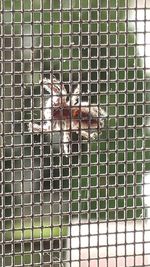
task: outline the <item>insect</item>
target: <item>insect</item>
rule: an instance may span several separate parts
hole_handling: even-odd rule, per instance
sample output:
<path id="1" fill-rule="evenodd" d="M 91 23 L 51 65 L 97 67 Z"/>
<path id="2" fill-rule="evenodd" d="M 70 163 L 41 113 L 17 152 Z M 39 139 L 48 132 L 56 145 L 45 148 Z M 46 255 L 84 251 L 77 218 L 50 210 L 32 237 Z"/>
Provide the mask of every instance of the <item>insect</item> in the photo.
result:
<path id="1" fill-rule="evenodd" d="M 70 144 L 69 146 L 71 134 L 72 130 L 73 131 L 79 134 L 80 131 L 81 136 L 87 139 L 91 138 L 94 139 L 101 130 L 104 125 L 104 119 L 106 116 L 106 112 L 101 108 L 97 106 L 89 106 L 88 102 L 80 101 L 80 89 L 79 84 L 75 89 L 72 95 L 69 100 L 65 86 L 58 81 L 54 76 L 50 79 L 45 78 L 39 82 L 43 84 L 43 88 L 49 93 L 49 98 L 45 103 L 45 107 L 43 112 L 44 118 L 45 123 L 42 123 L 41 125 L 29 122 L 29 131 L 32 132 L 42 133 L 43 132 L 51 133 L 57 131 L 62 132 L 62 140 L 65 154 L 69 154 L 70 150 Z"/>

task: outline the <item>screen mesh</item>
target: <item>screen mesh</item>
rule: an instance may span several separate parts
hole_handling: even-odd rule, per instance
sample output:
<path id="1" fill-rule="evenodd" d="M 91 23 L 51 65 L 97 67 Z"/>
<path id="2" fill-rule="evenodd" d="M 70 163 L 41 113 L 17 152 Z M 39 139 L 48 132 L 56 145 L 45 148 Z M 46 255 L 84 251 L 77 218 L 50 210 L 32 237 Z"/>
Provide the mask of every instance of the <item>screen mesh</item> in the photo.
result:
<path id="1" fill-rule="evenodd" d="M 150 40 L 150 4 L 148 0 L 6 0 L 0 0 L 0 110 L 0 161 L 0 266 L 11 267 L 28 266 L 57 267 L 61 266 L 82 267 L 107 267 L 150 266 L 150 127 Z M 96 127 L 93 126 L 93 121 L 98 123 Z M 98 136 L 93 139 L 93 132 Z M 67 128 L 66 121 L 70 121 Z"/>

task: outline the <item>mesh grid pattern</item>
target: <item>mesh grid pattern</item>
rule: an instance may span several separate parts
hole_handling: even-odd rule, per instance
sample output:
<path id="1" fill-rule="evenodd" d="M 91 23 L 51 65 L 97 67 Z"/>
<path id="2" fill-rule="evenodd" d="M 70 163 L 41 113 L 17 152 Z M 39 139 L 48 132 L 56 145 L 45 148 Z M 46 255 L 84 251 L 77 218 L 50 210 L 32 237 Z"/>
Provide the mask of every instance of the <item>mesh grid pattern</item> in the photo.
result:
<path id="1" fill-rule="evenodd" d="M 133 266 L 150 266 L 150 221 L 150 201 L 149 197 L 150 187 L 150 142 L 149 119 L 150 115 L 149 48 L 150 24 L 149 20 L 150 12 L 149 0 L 133 0 L 34 0 L 0 0 L 0 86 L 0 154 L 1 158 L 0 187 L 0 266 L 11 267 L 31 266 L 54 267 L 65 266 L 77 267 L 120 266 L 124 267 Z M 103 108 L 107 113 L 103 128 L 94 141 L 90 136 L 88 141 L 83 139 L 79 130 L 78 134 L 71 130 L 70 154 L 66 155 L 63 150 L 62 131 L 37 134 L 28 130 L 29 122 L 40 124 L 44 122 L 44 115 L 45 104 L 49 96 L 39 81 L 53 74 L 66 88 L 68 98 L 72 98 L 74 89 L 78 84 L 80 88 L 79 98 L 89 103 L 90 109 L 94 106 Z"/>

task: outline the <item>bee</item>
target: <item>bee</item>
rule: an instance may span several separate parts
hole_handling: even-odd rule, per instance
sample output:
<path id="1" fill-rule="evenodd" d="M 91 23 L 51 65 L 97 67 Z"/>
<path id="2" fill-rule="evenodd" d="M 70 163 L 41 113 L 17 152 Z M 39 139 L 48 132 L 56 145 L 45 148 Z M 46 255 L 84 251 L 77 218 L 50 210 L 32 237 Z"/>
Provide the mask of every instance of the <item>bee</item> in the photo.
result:
<path id="1" fill-rule="evenodd" d="M 88 140 L 90 138 L 94 139 L 100 133 L 104 125 L 104 119 L 106 116 L 106 112 L 101 108 L 97 106 L 89 106 L 88 102 L 80 101 L 80 89 L 79 84 L 75 89 L 69 100 L 68 99 L 67 91 L 64 85 L 59 82 L 54 76 L 50 79 L 45 78 L 39 83 L 43 83 L 43 87 L 49 94 L 49 98 L 45 103 L 45 107 L 43 111 L 44 119 L 45 122 L 41 125 L 29 122 L 29 131 L 32 132 L 41 133 L 45 132 L 50 133 L 58 131 L 62 133 L 62 141 L 64 149 L 64 154 L 69 154 L 70 150 L 70 144 L 71 132 L 75 132 L 78 134 L 80 133 L 82 137 Z"/>

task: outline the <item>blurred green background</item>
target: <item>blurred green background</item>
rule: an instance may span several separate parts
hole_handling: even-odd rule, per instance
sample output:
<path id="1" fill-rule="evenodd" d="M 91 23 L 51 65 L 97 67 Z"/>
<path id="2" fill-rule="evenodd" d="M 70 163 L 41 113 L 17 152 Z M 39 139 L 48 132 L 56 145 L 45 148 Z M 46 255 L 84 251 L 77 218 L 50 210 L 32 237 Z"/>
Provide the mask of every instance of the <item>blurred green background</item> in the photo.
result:
<path id="1" fill-rule="evenodd" d="M 3 107 L 4 132 L 1 136 L 2 157 L 4 164 L 1 182 L 2 190 L 2 200 L 1 229 L 5 229 L 1 235 L 1 243 L 4 240 L 16 242 L 21 239 L 25 243 L 24 248 L 25 256 L 19 256 L 22 250 L 21 245 L 17 242 L 15 253 L 19 252 L 14 260 L 14 266 L 21 266 L 21 261 L 28 265 L 32 261 L 40 265 L 41 257 L 28 257 L 28 253 L 31 249 L 31 239 L 40 247 L 40 236 L 44 240 L 52 238 L 54 249 L 59 247 L 59 242 L 53 241 L 68 238 L 67 230 L 71 221 L 84 219 L 88 221 L 137 219 L 144 218 L 146 214 L 143 193 L 144 173 L 150 171 L 149 131 L 144 129 L 145 123 L 144 115 L 149 113 L 149 105 L 145 105 L 149 98 L 149 83 L 144 64 L 144 58 L 139 55 L 137 43 L 137 32 L 129 20 L 129 9 L 134 1 L 130 1 L 120 0 L 53 0 L 37 0 L 29 1 L 7 0 L 0 1 L 1 15 L 1 35 L 4 41 L 3 46 L 2 77 Z M 98 140 L 87 142 L 81 139 L 80 135 L 72 134 L 72 154 L 67 158 L 63 153 L 59 134 L 54 136 L 30 134 L 27 126 L 30 120 L 37 122 L 43 119 L 42 99 L 46 100 L 48 96 L 39 85 L 39 80 L 43 77 L 49 77 L 52 73 L 65 84 L 70 97 L 74 87 L 79 83 L 81 87 L 81 99 L 92 104 L 98 104 L 104 108 L 108 114 L 102 134 L 98 136 Z M 45 241 L 45 253 L 42 260 L 49 261 L 60 258 L 57 252 L 50 258 L 50 241 Z M 13 257 L 8 255 L 4 258 L 5 266 L 10 266 Z M 10 253 L 12 245 L 8 244 L 6 252 Z M 64 252 L 62 258 L 66 258 Z"/>

